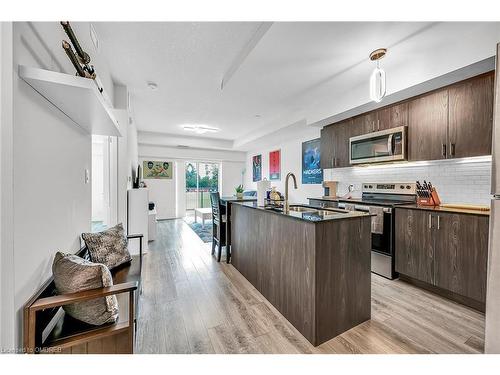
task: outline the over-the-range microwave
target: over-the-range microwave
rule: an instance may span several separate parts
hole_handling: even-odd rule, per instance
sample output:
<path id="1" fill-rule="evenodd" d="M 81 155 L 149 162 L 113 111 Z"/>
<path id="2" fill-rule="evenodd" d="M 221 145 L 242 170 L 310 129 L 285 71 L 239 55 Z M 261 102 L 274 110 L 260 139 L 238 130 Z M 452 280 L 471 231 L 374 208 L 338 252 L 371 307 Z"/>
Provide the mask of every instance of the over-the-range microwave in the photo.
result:
<path id="1" fill-rule="evenodd" d="M 401 126 L 395 128 L 374 132 L 349 138 L 349 154 L 350 164 L 362 164 L 383 162 L 400 161 L 407 160 L 407 126 Z"/>

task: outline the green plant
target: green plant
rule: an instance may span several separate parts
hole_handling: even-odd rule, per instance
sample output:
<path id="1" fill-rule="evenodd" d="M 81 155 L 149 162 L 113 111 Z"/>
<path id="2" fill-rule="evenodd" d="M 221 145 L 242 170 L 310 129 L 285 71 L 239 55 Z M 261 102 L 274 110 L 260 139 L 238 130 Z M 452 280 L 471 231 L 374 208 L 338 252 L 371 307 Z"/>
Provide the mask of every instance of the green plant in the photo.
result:
<path id="1" fill-rule="evenodd" d="M 243 185 L 241 184 L 235 188 L 237 194 L 238 193 L 243 193 L 244 189 L 243 191 Z"/>

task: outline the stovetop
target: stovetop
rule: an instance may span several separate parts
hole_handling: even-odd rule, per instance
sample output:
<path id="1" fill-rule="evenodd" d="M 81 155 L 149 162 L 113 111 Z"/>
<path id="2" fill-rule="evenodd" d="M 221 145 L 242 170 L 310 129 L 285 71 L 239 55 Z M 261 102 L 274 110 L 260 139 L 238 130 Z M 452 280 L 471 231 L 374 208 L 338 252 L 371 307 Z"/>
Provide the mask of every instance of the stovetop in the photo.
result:
<path id="1" fill-rule="evenodd" d="M 382 199 L 369 199 L 357 198 L 353 198 L 351 199 L 339 199 L 339 202 L 348 203 L 358 204 L 363 205 L 368 205 L 387 206 L 392 207 L 398 205 L 406 205 L 414 203 L 414 201 L 401 201 Z"/>

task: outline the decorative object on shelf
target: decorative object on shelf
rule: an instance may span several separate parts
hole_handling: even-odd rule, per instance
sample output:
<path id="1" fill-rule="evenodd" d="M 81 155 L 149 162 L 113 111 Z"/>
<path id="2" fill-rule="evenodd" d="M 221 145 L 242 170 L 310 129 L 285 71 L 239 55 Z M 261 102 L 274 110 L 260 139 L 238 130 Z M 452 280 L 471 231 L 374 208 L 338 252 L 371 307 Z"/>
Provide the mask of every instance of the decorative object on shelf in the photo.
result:
<path id="1" fill-rule="evenodd" d="M 323 180 L 323 170 L 320 166 L 320 138 L 311 140 L 302 143 L 302 184 L 321 184 Z"/>
<path id="2" fill-rule="evenodd" d="M 90 65 L 91 58 L 82 48 L 68 21 L 61 21 L 60 23 L 69 39 L 70 39 L 71 44 L 63 39 L 62 46 L 66 54 L 74 67 L 76 71 L 76 75 L 94 80 L 99 92 L 103 93 L 103 86 L 98 78 L 93 65 Z"/>
<path id="3" fill-rule="evenodd" d="M 155 161 L 143 161 L 143 179 L 172 179 L 173 162 Z"/>
<path id="4" fill-rule="evenodd" d="M 235 188 L 237 198 L 240 199 L 244 198 L 243 197 L 243 190 L 244 192 L 243 185 L 241 184 L 239 185 Z"/>
<path id="5" fill-rule="evenodd" d="M 370 79 L 370 98 L 377 103 L 380 102 L 386 93 L 386 74 L 384 70 L 380 68 L 379 61 L 381 59 L 385 56 L 387 52 L 387 48 L 381 48 L 372 52 L 369 57 L 371 61 L 376 61 L 376 67 L 372 73 Z"/>
<path id="6" fill-rule="evenodd" d="M 441 203 L 437 190 L 433 186 L 431 182 L 426 182 L 425 179 L 422 185 L 419 181 L 416 181 L 417 204 L 421 206 L 439 206 Z"/>
<path id="7" fill-rule="evenodd" d="M 277 150 L 269 152 L 269 179 L 272 180 L 281 180 L 280 150 Z"/>
<path id="8" fill-rule="evenodd" d="M 252 157 L 252 169 L 253 175 L 252 173 L 253 178 L 253 182 L 261 181 L 262 177 L 262 155 L 260 154 Z"/>

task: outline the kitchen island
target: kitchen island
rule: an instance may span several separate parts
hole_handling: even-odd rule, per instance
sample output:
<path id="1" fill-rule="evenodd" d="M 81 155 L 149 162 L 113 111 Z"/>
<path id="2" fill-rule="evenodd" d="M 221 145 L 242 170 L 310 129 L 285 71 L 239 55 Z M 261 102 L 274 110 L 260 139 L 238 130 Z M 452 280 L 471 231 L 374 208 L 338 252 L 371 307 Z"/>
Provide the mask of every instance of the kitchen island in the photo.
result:
<path id="1" fill-rule="evenodd" d="M 232 250 L 232 264 L 274 307 L 306 338 L 316 346 L 369 319 L 371 315 L 371 219 L 369 213 L 351 212 L 337 209 L 320 210 L 305 206 L 291 206 L 288 212 L 265 209 L 257 206 L 255 202 L 233 203 L 232 222 L 233 233 Z"/>

